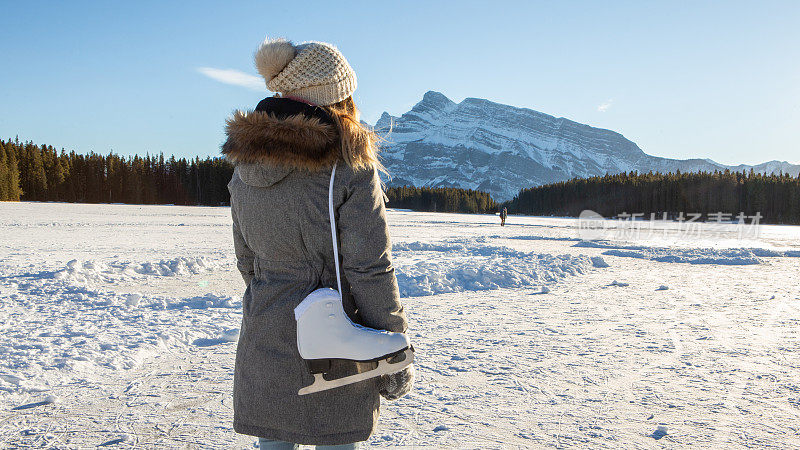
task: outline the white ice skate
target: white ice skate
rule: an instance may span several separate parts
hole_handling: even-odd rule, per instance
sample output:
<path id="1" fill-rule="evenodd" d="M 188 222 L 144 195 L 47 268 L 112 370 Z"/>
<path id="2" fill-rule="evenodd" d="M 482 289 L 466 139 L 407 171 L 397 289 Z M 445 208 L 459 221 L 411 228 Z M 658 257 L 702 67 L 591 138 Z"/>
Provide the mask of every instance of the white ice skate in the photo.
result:
<path id="1" fill-rule="evenodd" d="M 336 166 L 334 164 L 329 189 L 329 210 L 337 279 L 338 291 L 328 288 L 317 289 L 307 296 L 294 310 L 297 327 L 297 344 L 300 355 L 308 364 L 310 372 L 315 375 L 314 383 L 299 390 L 298 394 L 303 395 L 339 387 L 387 374 L 398 372 L 413 363 L 413 349 L 406 334 L 373 329 L 353 323 L 344 311 L 340 295 L 341 289 L 335 221 L 334 217 L 332 191 Z M 329 370 L 331 360 L 342 359 L 363 362 L 378 362 L 378 367 L 369 371 L 332 380 L 323 379 L 324 373 Z M 404 354 L 404 359 L 398 362 L 388 362 L 400 354 Z"/>

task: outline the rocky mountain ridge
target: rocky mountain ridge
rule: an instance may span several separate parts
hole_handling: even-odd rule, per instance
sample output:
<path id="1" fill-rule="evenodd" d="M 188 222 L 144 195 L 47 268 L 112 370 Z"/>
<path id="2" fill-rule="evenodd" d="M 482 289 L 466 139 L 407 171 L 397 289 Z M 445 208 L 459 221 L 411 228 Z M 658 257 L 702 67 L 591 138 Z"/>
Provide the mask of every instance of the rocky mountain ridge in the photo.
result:
<path id="1" fill-rule="evenodd" d="M 578 177 L 587 177 L 627 171 L 653 172 L 730 170 L 734 171 L 751 170 L 768 173 L 780 172 L 798 175 L 800 166 L 776 160 L 757 165 L 726 166 L 708 159 L 681 160 L 658 157 L 646 154 L 633 142 L 616 132 L 587 125 L 524 108 L 519 108 L 476 98 L 467 98 L 457 104 L 436 91 L 428 91 L 412 109 L 399 117 L 394 117 L 384 112 L 374 127 L 387 138 L 383 146 L 382 161 L 393 177 L 386 182 L 391 186 L 410 185 L 421 187 L 457 187 L 487 191 L 498 201 L 511 199 L 523 188 L 556 182 Z"/>

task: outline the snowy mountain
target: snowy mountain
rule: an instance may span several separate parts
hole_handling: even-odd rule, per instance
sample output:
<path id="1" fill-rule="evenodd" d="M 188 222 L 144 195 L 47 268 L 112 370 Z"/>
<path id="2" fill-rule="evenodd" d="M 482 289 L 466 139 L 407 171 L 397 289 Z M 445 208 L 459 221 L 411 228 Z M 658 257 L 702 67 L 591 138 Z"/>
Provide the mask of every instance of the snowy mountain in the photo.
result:
<path id="1" fill-rule="evenodd" d="M 580 177 L 586 177 L 626 171 L 712 171 L 716 169 L 749 170 L 771 173 L 780 171 L 796 175 L 800 172 L 800 166 L 785 162 L 773 161 L 753 166 L 728 166 L 706 159 L 677 160 L 652 156 L 645 153 L 633 142 L 614 131 L 592 127 L 563 118 L 558 118 L 532 110 L 495 103 L 484 99 L 468 98 L 457 104 L 438 92 L 430 91 L 410 111 L 397 118 L 384 112 L 376 124 L 376 129 L 387 137 L 382 153 L 383 162 L 391 174 L 390 186 L 411 185 L 422 187 L 460 187 L 487 191 L 497 200 L 508 200 L 517 194 L 520 189 Z"/>

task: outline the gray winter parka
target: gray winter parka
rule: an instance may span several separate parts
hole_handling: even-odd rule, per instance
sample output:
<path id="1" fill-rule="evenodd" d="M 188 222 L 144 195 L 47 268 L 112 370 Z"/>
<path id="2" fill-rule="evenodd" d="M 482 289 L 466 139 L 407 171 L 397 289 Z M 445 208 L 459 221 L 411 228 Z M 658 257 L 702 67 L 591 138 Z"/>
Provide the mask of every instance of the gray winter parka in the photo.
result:
<path id="1" fill-rule="evenodd" d="M 390 244 L 380 180 L 375 169 L 354 170 L 342 161 L 337 131 L 321 108 L 292 104 L 290 99 L 265 99 L 254 112 L 238 112 L 228 120 L 223 153 L 237 165 L 228 187 L 231 195 L 234 244 L 238 267 L 247 285 L 243 300 L 243 317 L 236 355 L 234 382 L 234 430 L 244 434 L 309 445 L 335 445 L 366 440 L 376 428 L 380 403 L 377 378 L 322 392 L 298 397 L 297 390 L 314 382 L 297 349 L 294 309 L 307 294 L 320 287 L 337 288 L 328 214 L 328 187 L 333 161 L 338 161 L 333 192 L 341 259 L 344 309 L 353 321 L 373 328 L 405 333 L 407 325 L 391 260 Z M 372 364 L 337 361 L 332 368 L 336 378 L 373 368 Z"/>

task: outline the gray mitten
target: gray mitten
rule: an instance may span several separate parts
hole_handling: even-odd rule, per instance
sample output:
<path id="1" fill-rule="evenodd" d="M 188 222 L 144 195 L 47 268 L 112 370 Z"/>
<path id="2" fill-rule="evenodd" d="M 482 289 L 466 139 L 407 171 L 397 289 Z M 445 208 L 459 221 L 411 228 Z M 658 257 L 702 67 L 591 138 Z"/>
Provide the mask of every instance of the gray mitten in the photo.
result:
<path id="1" fill-rule="evenodd" d="M 380 393 L 386 400 L 396 400 L 406 395 L 411 389 L 413 385 L 415 374 L 414 366 L 413 364 L 400 371 L 395 373 L 381 376 L 379 384 Z"/>

